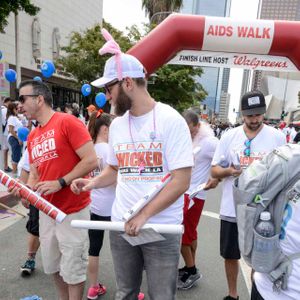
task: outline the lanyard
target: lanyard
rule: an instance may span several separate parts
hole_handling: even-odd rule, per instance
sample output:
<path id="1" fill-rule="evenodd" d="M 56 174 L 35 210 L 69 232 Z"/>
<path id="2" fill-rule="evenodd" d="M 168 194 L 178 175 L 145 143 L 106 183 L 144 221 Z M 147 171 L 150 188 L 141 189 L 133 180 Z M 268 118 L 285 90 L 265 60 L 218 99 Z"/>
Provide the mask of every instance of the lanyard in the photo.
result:
<path id="1" fill-rule="evenodd" d="M 156 116 L 155 112 L 156 104 L 155 102 L 153 109 L 153 131 L 150 132 L 149 136 L 152 141 L 154 141 L 156 137 Z M 132 117 L 129 111 L 128 118 L 129 130 L 132 144 L 133 144 L 135 151 L 137 154 L 137 150 L 134 139 L 133 138 L 131 122 L 132 124 Z M 141 159 L 141 156 L 139 156 L 138 161 L 138 168 L 139 174 L 140 176 L 143 170 L 144 172 L 145 167 L 145 163 L 144 160 Z"/>

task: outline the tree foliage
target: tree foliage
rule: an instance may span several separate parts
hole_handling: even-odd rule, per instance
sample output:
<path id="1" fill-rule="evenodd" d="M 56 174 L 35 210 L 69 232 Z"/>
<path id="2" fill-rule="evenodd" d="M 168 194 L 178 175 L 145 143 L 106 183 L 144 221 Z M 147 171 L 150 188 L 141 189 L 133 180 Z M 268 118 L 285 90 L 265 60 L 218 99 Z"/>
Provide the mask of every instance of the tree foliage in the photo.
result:
<path id="1" fill-rule="evenodd" d="M 1 0 L 0 9 L 0 32 L 4 34 L 4 29 L 7 25 L 8 24 L 7 19 L 8 18 L 10 13 L 12 12 L 16 14 L 20 11 L 24 11 L 28 14 L 32 16 L 36 15 L 39 11 L 41 9 L 33 4 L 32 4 L 30 0 Z"/>
<path id="2" fill-rule="evenodd" d="M 70 38 L 70 42 L 68 46 L 61 48 L 68 54 L 57 61 L 58 65 L 62 65 L 66 71 L 72 74 L 77 79 L 79 84 L 92 81 L 96 78 L 102 75 L 105 63 L 109 55 L 100 56 L 98 50 L 104 45 L 105 41 L 101 33 L 101 27 L 99 24 L 82 33 L 78 32 L 73 32 Z M 128 37 L 124 36 L 122 32 L 112 27 L 110 24 L 103 21 L 103 27 L 106 28 L 119 44 L 123 52 L 126 52 L 132 45 Z"/>
<path id="3" fill-rule="evenodd" d="M 184 1 L 180 0 L 142 0 L 142 8 L 145 9 L 146 14 L 149 18 L 149 21 L 159 24 L 162 21 L 167 17 L 169 12 L 178 12 L 182 6 Z"/>
<path id="4" fill-rule="evenodd" d="M 202 69 L 184 66 L 163 65 L 154 75 L 149 78 L 149 83 L 148 88 L 150 93 L 157 101 L 161 101 L 169 104 L 181 111 L 193 105 L 197 104 L 206 97 L 206 93 L 201 85 L 195 81 L 195 77 L 202 75 Z M 84 83 L 90 82 L 102 76 L 105 62 L 110 55 L 99 56 L 98 50 L 104 45 L 105 41 L 101 34 L 101 28 L 99 24 L 81 33 L 77 32 L 73 32 L 71 36 L 69 45 L 63 48 L 66 54 L 63 58 L 61 58 L 58 62 L 65 70 L 73 75 L 77 80 L 76 87 L 79 88 Z M 108 23 L 103 20 L 103 27 L 107 29 L 119 45 L 124 53 L 143 37 L 141 31 L 137 26 L 132 26 L 131 28 L 127 28 L 128 32 L 126 35 L 120 31 L 114 28 Z M 144 31 L 148 32 L 152 29 L 145 24 Z"/>

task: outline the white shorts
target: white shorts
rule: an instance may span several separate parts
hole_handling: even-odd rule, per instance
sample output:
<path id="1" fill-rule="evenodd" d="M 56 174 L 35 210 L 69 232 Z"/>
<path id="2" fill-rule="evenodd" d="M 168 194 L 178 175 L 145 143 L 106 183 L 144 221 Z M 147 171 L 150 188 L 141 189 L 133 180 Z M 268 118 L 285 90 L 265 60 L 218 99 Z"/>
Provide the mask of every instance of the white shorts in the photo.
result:
<path id="1" fill-rule="evenodd" d="M 43 213 L 40 213 L 40 237 L 42 260 L 45 274 L 53 274 L 59 272 L 60 275 L 67 284 L 77 284 L 85 281 L 88 261 L 88 249 L 89 243 L 88 234 L 88 230 L 84 230 L 73 228 L 70 224 L 72 220 L 89 220 L 90 216 L 89 211 L 89 205 L 87 207 L 76 213 L 68 215 L 61 224 L 58 223 L 53 219 Z"/>

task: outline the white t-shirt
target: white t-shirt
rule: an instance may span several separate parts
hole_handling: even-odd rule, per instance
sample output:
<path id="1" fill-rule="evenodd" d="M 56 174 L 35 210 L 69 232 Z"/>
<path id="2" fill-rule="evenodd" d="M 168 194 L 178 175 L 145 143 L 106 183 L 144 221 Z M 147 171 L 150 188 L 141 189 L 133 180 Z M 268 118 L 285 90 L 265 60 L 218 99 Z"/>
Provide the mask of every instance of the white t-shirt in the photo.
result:
<path id="1" fill-rule="evenodd" d="M 199 184 L 207 182 L 210 175 L 211 163 L 216 148 L 219 141 L 216 137 L 212 136 L 207 136 L 200 138 L 196 136 L 193 141 L 193 149 L 200 147 L 200 150 L 194 154 L 194 166 L 192 170 L 191 182 L 188 191 L 185 193 L 190 194 Z M 197 194 L 197 198 L 205 200 L 207 192 L 205 191 L 201 191 Z M 200 125 L 203 126 L 205 125 Z"/>
<path id="2" fill-rule="evenodd" d="M 286 207 L 283 222 L 281 229 L 281 233 L 280 237 L 281 239 L 280 244 L 283 251 L 286 255 L 289 255 L 300 252 L 300 236 L 299 232 L 300 224 L 300 198 L 296 201 L 289 201 Z M 255 272 L 254 277 L 255 282 L 258 290 L 264 299 L 273 300 L 300 300 L 300 259 L 294 259 L 293 262 L 293 267 L 292 272 L 288 280 L 288 289 L 279 293 L 274 293 L 272 288 L 273 288 L 271 281 L 267 278 L 266 274 Z"/>
<path id="3" fill-rule="evenodd" d="M 192 142 L 189 130 L 185 120 L 181 117 L 179 113 L 169 106 L 162 103 L 157 103 L 154 109 L 144 115 L 131 118 L 131 136 L 129 128 L 129 114 L 128 110 L 122 117 L 115 118 L 110 126 L 109 139 L 110 150 L 107 163 L 119 167 L 115 201 L 112 208 L 112 221 L 121 221 L 124 214 L 151 189 L 168 173 L 173 170 L 193 166 Z M 183 204 L 183 196 L 182 196 L 170 206 L 156 215 L 147 220 L 147 223 L 178 224 L 182 224 Z M 141 161 L 144 161 L 144 169 L 140 175 L 138 169 Z M 153 140 L 150 136 L 154 136 L 155 131 L 155 137 Z"/>
<path id="4" fill-rule="evenodd" d="M 97 189 L 91 190 L 91 212 L 100 216 L 111 216 L 111 211 L 112 205 L 115 198 L 115 191 L 116 187 L 115 184 L 104 188 Z M 94 146 L 98 161 L 98 168 L 93 171 L 93 177 L 99 175 L 106 165 L 107 158 L 109 147 L 107 143 L 98 143 L 94 145 Z"/>
<path id="5" fill-rule="evenodd" d="M 248 139 L 245 133 L 242 125 L 230 130 L 225 133 L 220 140 L 213 158 L 212 165 L 214 166 L 218 164 L 224 155 L 226 161 L 231 165 L 233 154 L 238 156 L 242 168 L 246 168 L 248 166 L 255 160 L 259 160 L 275 148 L 286 143 L 286 138 L 282 133 L 270 126 L 264 125 L 263 127 L 257 135 L 251 142 L 251 154 L 249 158 L 243 154 L 246 147 L 244 144 Z M 232 186 L 234 178 L 231 176 L 225 178 L 223 182 L 223 189 L 220 212 L 220 215 L 223 216 L 235 218 L 236 215 L 233 197 Z"/>
<path id="6" fill-rule="evenodd" d="M 22 169 L 23 169 L 28 172 L 30 171 L 30 168 L 29 159 L 27 147 L 24 151 L 22 156 L 19 162 L 17 167 L 18 171 L 18 177 L 20 177 Z"/>
<path id="7" fill-rule="evenodd" d="M 7 128 L 8 130 L 10 125 L 13 126 L 14 131 L 17 133 L 18 129 L 24 126 L 22 125 L 21 121 L 17 118 L 19 117 L 14 116 L 10 116 L 7 121 Z M 7 138 L 8 140 L 11 135 L 9 132 Z"/>

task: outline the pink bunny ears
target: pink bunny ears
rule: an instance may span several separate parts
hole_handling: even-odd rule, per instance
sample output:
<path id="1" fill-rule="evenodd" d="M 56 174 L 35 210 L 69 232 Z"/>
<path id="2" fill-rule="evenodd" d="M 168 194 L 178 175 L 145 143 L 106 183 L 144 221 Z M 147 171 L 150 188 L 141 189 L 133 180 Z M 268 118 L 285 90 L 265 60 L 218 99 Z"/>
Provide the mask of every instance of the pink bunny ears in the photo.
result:
<path id="1" fill-rule="evenodd" d="M 101 31 L 102 34 L 105 40 L 107 41 L 102 47 L 99 51 L 99 54 L 102 55 L 108 53 L 114 54 L 115 55 L 116 63 L 117 68 L 118 80 L 122 80 L 122 73 L 121 56 L 122 52 L 118 44 L 113 38 L 107 30 L 103 28 Z"/>

